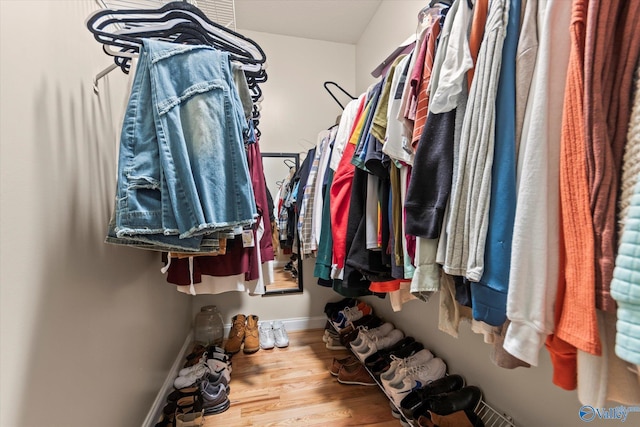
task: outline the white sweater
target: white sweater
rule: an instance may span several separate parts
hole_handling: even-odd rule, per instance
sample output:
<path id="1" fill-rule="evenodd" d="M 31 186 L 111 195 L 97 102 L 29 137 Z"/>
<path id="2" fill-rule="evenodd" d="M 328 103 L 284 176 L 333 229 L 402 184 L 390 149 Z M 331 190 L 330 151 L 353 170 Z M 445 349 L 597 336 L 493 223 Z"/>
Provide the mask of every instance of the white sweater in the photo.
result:
<path id="1" fill-rule="evenodd" d="M 559 239 L 559 166 L 561 131 L 565 86 L 570 48 L 570 35 L 569 31 L 572 2 L 563 0 L 548 0 L 539 2 L 538 13 L 539 46 L 526 111 L 518 156 L 517 179 L 517 204 L 514 228 L 507 310 L 507 316 L 511 321 L 505 338 L 504 347 L 510 354 L 537 367 L 539 351 L 548 335 L 554 331 L 554 305 L 558 279 Z"/>

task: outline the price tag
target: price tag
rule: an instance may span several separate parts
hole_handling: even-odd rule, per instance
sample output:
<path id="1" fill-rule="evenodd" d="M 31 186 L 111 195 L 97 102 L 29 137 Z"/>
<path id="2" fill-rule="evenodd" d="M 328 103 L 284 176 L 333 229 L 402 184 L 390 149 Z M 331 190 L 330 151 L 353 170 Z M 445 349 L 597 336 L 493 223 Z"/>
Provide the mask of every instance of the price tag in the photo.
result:
<path id="1" fill-rule="evenodd" d="M 252 230 L 244 230 L 242 233 L 243 247 L 254 247 L 255 245 L 254 234 Z"/>

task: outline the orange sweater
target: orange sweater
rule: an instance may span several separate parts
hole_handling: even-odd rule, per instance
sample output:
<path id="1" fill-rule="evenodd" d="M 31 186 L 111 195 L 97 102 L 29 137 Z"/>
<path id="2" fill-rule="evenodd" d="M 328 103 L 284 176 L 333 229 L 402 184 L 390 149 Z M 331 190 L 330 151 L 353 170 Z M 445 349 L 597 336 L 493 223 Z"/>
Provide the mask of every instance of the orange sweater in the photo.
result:
<path id="1" fill-rule="evenodd" d="M 469 93 L 474 75 L 475 66 L 483 37 L 488 13 L 488 8 L 489 0 L 476 0 L 469 37 L 469 47 L 473 60 L 474 68 L 471 68 L 467 73 L 468 89 Z"/>
<path id="2" fill-rule="evenodd" d="M 571 27 L 571 48 L 565 93 L 561 142 L 560 175 L 561 216 L 564 247 L 564 270 L 561 264 L 559 286 L 556 302 L 556 328 L 555 335 L 550 337 L 547 342 L 554 366 L 554 383 L 565 389 L 574 389 L 576 385 L 576 353 L 572 346 L 591 353 L 601 353 L 595 306 L 595 288 L 594 241 L 590 208 L 585 147 L 583 100 L 584 79 L 583 75 L 585 32 L 585 23 L 587 15 L 587 0 L 574 0 Z"/>

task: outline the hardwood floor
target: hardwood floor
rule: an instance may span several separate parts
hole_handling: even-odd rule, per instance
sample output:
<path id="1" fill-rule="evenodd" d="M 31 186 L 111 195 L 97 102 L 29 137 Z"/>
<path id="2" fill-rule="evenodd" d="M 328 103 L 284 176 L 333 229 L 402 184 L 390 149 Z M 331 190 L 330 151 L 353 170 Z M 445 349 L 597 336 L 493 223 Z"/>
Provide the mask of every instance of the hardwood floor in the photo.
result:
<path id="1" fill-rule="evenodd" d="M 378 387 L 340 384 L 328 371 L 333 357 L 344 357 L 349 352 L 328 350 L 322 341 L 323 329 L 289 333 L 290 346 L 283 349 L 261 350 L 251 355 L 239 353 L 233 357 L 233 371 L 231 375 L 230 407 L 225 413 L 205 417 L 204 427 L 222 426 L 226 427 L 247 426 L 329 426 L 333 427 L 352 426 L 399 427 L 401 422 L 392 417 L 388 399 Z"/>

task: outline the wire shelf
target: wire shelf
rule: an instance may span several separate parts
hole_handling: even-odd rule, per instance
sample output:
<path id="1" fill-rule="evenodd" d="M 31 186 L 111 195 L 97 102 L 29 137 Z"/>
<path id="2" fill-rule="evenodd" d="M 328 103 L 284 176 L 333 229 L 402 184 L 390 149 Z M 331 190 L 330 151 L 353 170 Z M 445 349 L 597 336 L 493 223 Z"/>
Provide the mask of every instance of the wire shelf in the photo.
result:
<path id="1" fill-rule="evenodd" d="M 487 403 L 483 398 L 478 404 L 474 411 L 480 418 L 484 424 L 485 427 L 516 427 L 516 426 L 511 417 L 505 414 L 502 414 Z M 363 365 L 369 374 L 374 380 L 379 388 L 389 400 L 390 406 L 395 409 L 398 413 L 403 414 L 401 410 L 391 398 L 376 376 L 363 364 Z M 401 416 L 402 423 L 415 427 L 419 427 L 416 420 L 407 419 L 402 415 Z M 330 320 L 329 323 L 336 332 L 340 332 Z"/>
<path id="2" fill-rule="evenodd" d="M 501 414 L 483 400 L 480 403 L 476 409 L 475 412 L 481 419 L 486 427 L 516 427 L 512 420 L 509 416 Z"/>

